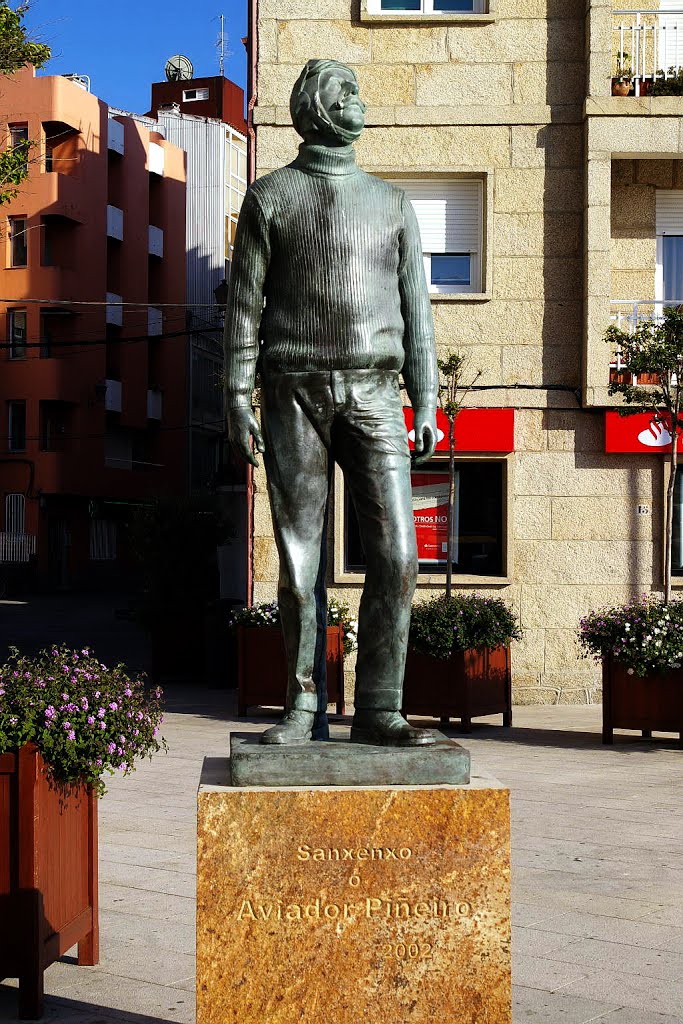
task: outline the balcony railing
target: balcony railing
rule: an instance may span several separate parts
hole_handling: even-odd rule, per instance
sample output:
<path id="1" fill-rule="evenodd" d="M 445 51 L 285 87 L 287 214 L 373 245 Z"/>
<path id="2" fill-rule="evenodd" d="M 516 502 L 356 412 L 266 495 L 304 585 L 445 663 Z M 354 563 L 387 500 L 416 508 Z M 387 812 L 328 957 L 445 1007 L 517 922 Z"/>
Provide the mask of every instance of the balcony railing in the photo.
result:
<path id="1" fill-rule="evenodd" d="M 656 11 L 643 9 L 613 11 L 613 38 L 612 52 L 616 55 L 617 67 L 614 71 L 631 74 L 635 96 L 647 94 L 658 71 L 666 78 L 676 74 L 683 66 L 683 7 Z"/>
<path id="2" fill-rule="evenodd" d="M 23 533 L 0 532 L 0 563 L 27 563 L 36 551 L 36 536 Z"/>
<path id="3" fill-rule="evenodd" d="M 656 322 L 662 319 L 664 309 L 683 305 L 683 299 L 651 300 L 611 300 L 612 309 L 610 318 L 613 324 L 626 333 L 633 334 L 639 325 L 648 321 Z M 657 375 L 649 374 L 634 375 L 627 372 L 619 350 L 610 364 L 610 382 L 622 383 L 627 382 L 637 385 L 658 384 Z"/>

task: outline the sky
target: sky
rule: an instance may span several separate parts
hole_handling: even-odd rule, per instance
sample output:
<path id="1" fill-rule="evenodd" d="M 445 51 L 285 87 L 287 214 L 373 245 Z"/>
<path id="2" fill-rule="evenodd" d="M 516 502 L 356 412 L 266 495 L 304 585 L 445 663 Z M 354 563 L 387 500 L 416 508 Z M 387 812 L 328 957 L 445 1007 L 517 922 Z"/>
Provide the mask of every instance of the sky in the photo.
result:
<path id="1" fill-rule="evenodd" d="M 90 76 L 92 92 L 111 106 L 144 114 L 150 107 L 150 84 L 165 79 L 164 69 L 167 59 L 174 54 L 184 54 L 193 62 L 195 77 L 219 75 L 217 40 L 220 30 L 218 14 L 225 14 L 228 57 L 225 66 L 225 75 L 244 88 L 246 80 L 246 55 L 241 39 L 246 33 L 246 0 L 122 0 L 108 3 L 101 0 L 33 0 L 25 21 L 31 38 L 49 44 L 54 57 L 39 74 L 77 73 Z"/>

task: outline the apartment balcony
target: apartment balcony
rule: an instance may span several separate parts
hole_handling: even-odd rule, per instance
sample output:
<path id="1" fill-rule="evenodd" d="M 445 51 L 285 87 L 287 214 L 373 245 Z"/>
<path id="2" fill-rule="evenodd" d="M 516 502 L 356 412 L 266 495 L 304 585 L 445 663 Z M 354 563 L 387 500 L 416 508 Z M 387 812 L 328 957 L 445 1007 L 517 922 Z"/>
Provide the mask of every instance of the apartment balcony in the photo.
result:
<path id="1" fill-rule="evenodd" d="M 676 78 L 683 67 L 683 6 L 656 11 L 644 9 L 614 11 L 612 21 L 613 50 L 615 61 L 612 94 L 635 98 L 650 96 L 656 81 L 658 88 L 664 88 Z M 623 92 L 614 93 L 616 84 L 621 84 Z M 619 83 L 619 75 L 626 73 L 623 83 Z"/>
<path id="2" fill-rule="evenodd" d="M 162 259 L 164 252 L 164 230 L 154 225 L 149 225 L 148 230 L 148 254 Z"/>
<path id="3" fill-rule="evenodd" d="M 106 323 L 116 326 L 123 326 L 123 317 L 122 296 L 118 294 L 106 292 Z"/>
<path id="4" fill-rule="evenodd" d="M 113 205 L 107 205 L 107 236 L 118 241 L 122 241 L 124 234 L 124 219 L 123 210 Z"/>
<path id="5" fill-rule="evenodd" d="M 163 409 L 163 398 L 161 389 L 148 389 L 147 394 L 147 418 L 156 421 L 161 421 Z"/>
<path id="6" fill-rule="evenodd" d="M 104 383 L 106 387 L 105 398 L 105 408 L 107 412 L 113 412 L 120 413 L 122 410 L 122 385 L 121 381 L 110 379 L 106 379 Z"/>
<path id="7" fill-rule="evenodd" d="M 669 306 L 677 306 L 682 304 L 683 300 L 624 300 L 619 299 L 611 301 L 611 313 L 610 320 L 620 330 L 629 335 L 633 334 L 641 324 L 649 322 L 657 322 L 662 319 L 664 309 Z M 631 374 L 626 371 L 619 351 L 613 353 L 609 366 L 609 383 L 628 383 L 635 386 L 654 385 L 659 382 L 656 374 L 643 374 L 639 375 Z"/>
<path id="8" fill-rule="evenodd" d="M 148 335 L 151 337 L 161 335 L 163 330 L 163 310 L 153 307 L 149 307 L 148 312 Z"/>
<path id="9" fill-rule="evenodd" d="M 148 163 L 148 169 L 150 173 L 159 176 L 164 176 L 165 154 L 164 147 L 157 143 L 151 142 L 149 146 Z"/>
<path id="10" fill-rule="evenodd" d="M 21 533 L 0 532 L 0 564 L 13 563 L 27 563 L 36 552 L 36 535 Z"/>
<path id="11" fill-rule="evenodd" d="M 110 116 L 108 119 L 108 150 L 123 156 L 125 152 L 125 131 L 123 123 Z"/>

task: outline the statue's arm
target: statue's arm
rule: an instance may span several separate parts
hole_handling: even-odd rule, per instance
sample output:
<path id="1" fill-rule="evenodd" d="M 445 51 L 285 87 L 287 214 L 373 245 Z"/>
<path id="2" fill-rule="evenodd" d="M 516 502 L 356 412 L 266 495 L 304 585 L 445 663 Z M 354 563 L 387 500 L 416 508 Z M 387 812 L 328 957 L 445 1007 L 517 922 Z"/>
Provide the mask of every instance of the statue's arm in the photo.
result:
<path id="1" fill-rule="evenodd" d="M 414 410 L 414 421 L 416 462 L 423 462 L 432 457 L 436 443 L 436 413 L 439 383 L 432 311 L 425 276 L 423 255 L 418 223 L 409 200 L 404 196 L 402 200 L 404 223 L 400 246 L 399 285 L 404 323 L 404 342 L 405 358 L 402 372 L 407 392 Z"/>
<path id="2" fill-rule="evenodd" d="M 270 257 L 269 229 L 265 216 L 255 195 L 249 190 L 242 205 L 236 233 L 225 319 L 224 345 L 225 355 L 225 398 L 228 433 L 231 443 L 245 460 L 257 465 L 252 449 L 251 439 L 256 450 L 263 453 L 264 445 L 258 424 L 253 414 L 251 406 L 259 347 L 259 331 L 264 299 L 263 290 Z"/>

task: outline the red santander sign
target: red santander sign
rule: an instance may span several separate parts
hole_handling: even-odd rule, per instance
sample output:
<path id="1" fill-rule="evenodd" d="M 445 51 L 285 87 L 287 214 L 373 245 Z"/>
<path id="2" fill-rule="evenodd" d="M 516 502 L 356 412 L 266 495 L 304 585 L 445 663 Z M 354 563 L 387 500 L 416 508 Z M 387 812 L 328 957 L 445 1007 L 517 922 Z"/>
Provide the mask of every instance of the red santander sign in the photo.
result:
<path id="1" fill-rule="evenodd" d="M 671 453 L 672 441 L 670 430 L 670 420 L 664 415 L 659 422 L 651 413 L 640 413 L 629 416 L 620 416 L 618 412 L 609 410 L 605 414 L 605 452 L 610 453 L 637 453 L 646 454 Z M 683 453 L 683 436 L 678 437 L 678 451 Z"/>
<path id="2" fill-rule="evenodd" d="M 459 412 L 456 420 L 455 439 L 455 449 L 459 452 L 501 452 L 508 453 L 514 451 L 514 409 L 508 408 L 474 409 L 466 408 Z M 448 420 L 442 410 L 437 409 L 437 451 L 448 451 Z M 414 450 L 414 436 L 413 409 L 405 407 L 404 413 L 409 439 L 410 450 Z"/>

